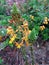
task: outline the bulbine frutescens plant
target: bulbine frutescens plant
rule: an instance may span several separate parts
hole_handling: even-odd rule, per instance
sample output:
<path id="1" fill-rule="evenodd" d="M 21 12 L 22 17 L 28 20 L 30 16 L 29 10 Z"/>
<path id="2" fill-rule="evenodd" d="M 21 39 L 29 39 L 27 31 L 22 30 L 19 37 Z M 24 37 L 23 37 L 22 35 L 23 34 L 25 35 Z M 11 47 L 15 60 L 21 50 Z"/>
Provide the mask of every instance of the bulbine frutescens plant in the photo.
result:
<path id="1" fill-rule="evenodd" d="M 21 47 L 26 45 L 27 46 L 31 45 L 29 43 L 28 35 L 30 34 L 31 30 L 29 30 L 28 25 L 28 21 L 23 18 L 22 17 L 18 11 L 18 10 L 15 4 L 14 3 L 11 13 L 12 18 L 9 20 L 8 21 L 8 26 L 6 28 L 6 35 L 5 36 L 6 38 L 3 42 L 7 43 L 7 45 L 14 46 L 17 48 L 21 48 Z M 0 40 L 2 43 L 3 36 L 0 35 Z M 2 32 L 4 32 L 3 30 Z M 6 37 L 7 36 L 9 37 Z M 8 41 L 7 42 L 7 40 L 8 40 Z"/>

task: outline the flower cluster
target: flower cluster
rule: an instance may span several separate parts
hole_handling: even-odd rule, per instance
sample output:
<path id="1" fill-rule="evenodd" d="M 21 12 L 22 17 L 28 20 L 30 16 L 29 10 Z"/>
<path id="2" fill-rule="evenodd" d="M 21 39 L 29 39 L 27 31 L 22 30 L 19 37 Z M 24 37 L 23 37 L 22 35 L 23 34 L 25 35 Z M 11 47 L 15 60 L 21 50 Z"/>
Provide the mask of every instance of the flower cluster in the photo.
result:
<path id="1" fill-rule="evenodd" d="M 45 28 L 45 26 L 43 24 L 41 27 L 40 25 L 40 29 L 42 32 Z"/>
<path id="2" fill-rule="evenodd" d="M 46 17 L 45 16 L 43 24 L 48 24 L 49 23 L 49 19 Z"/>
<path id="3" fill-rule="evenodd" d="M 11 43 L 9 44 L 13 43 L 14 39 L 15 41 L 16 35 L 15 33 L 10 39 L 9 43 Z"/>
<path id="4" fill-rule="evenodd" d="M 29 46 L 28 36 L 30 34 L 31 30 L 29 30 L 29 28 L 28 28 L 28 21 L 27 20 L 25 20 L 22 22 L 22 25 L 17 25 L 16 27 L 18 29 L 15 30 L 12 28 L 12 26 L 8 26 L 8 28 L 7 28 L 7 33 L 9 36 L 10 37 L 9 44 L 14 44 L 18 48 L 20 49 L 21 47 L 24 46 L 24 45 Z M 19 41 L 16 41 L 18 39 L 18 32 L 20 32 L 22 35 L 20 43 Z M 25 41 L 25 44 L 24 44 L 24 41 Z M 9 22 L 11 24 L 11 23 Z M 12 22 L 13 23 L 13 22 Z M 17 23 L 17 22 L 16 23 Z M 14 25 L 14 24 L 13 24 Z"/>
<path id="5" fill-rule="evenodd" d="M 14 31 L 11 26 L 8 26 L 7 30 L 7 34 L 12 36 L 14 33 Z"/>
<path id="6" fill-rule="evenodd" d="M 49 20 L 46 16 L 44 19 L 43 25 L 41 26 L 40 27 L 41 32 L 42 31 L 47 27 L 44 26 L 49 24 Z"/>

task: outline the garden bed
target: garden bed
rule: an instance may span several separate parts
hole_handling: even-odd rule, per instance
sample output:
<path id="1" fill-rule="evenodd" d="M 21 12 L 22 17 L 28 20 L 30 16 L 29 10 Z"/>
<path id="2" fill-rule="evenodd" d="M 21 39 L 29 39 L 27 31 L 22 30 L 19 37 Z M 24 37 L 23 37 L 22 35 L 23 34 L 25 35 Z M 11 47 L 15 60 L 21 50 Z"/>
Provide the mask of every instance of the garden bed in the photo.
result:
<path id="1" fill-rule="evenodd" d="M 6 3 L 5 0 L 2 1 L 2 0 L 0 2 L 0 65 L 49 65 L 49 3 L 48 3 L 49 1 L 47 0 L 48 1 L 44 0 L 39 0 L 41 1 L 37 0 L 23 0 L 23 3 L 18 1 L 11 0 L 10 3 Z M 9 8 L 8 6 L 9 4 Z M 19 3 L 16 3 L 17 2 Z"/>

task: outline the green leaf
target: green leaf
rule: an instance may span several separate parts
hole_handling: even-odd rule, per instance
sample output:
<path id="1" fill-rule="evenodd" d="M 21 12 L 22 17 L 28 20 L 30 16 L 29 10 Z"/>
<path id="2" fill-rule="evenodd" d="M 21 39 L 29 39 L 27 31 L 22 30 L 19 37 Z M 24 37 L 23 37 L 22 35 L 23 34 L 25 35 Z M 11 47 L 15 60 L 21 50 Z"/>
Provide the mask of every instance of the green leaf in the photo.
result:
<path id="1" fill-rule="evenodd" d="M 43 38 L 44 40 L 48 40 L 49 37 L 47 33 L 45 33 L 44 35 L 43 33 Z"/>
<path id="2" fill-rule="evenodd" d="M 41 32 L 43 40 L 48 40 L 49 38 L 49 28 L 47 28 L 42 32 Z"/>
<path id="3" fill-rule="evenodd" d="M 20 12 L 15 3 L 14 3 L 12 8 L 11 13 L 15 15 Z"/>
<path id="4" fill-rule="evenodd" d="M 38 36 L 38 32 L 39 33 L 34 27 L 33 29 L 29 35 L 28 38 L 32 41 L 36 40 Z"/>
<path id="5" fill-rule="evenodd" d="M 9 39 L 7 39 L 7 40 L 1 43 L 0 44 L 0 50 L 4 49 L 8 44 Z"/>
<path id="6" fill-rule="evenodd" d="M 1 65 L 3 61 L 0 56 L 0 63 Z"/>
<path id="7" fill-rule="evenodd" d="M 11 47 L 12 48 L 13 47 L 13 43 L 8 45 Z"/>
<path id="8" fill-rule="evenodd" d="M 6 34 L 6 29 L 5 28 L 1 28 L 0 30 L 0 34 L 1 36 L 5 36 Z"/>

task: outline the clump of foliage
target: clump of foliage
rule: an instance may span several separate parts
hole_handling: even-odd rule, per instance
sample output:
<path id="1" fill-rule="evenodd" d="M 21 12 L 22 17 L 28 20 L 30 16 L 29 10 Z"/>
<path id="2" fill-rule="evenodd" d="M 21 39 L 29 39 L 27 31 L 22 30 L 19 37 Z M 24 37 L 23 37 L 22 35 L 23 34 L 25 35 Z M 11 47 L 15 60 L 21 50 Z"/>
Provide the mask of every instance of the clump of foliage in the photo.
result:
<path id="1" fill-rule="evenodd" d="M 22 52 L 22 54 L 25 54 L 23 55 L 25 60 L 26 60 L 26 65 L 28 64 L 27 59 L 26 52 L 22 51 L 22 48 L 24 51 L 25 48 L 31 45 L 29 41 L 28 36 L 31 32 L 31 30 L 29 30 L 28 25 L 28 21 L 23 18 L 22 17 L 20 13 L 17 9 L 16 5 L 14 3 L 11 13 L 12 18 L 8 20 L 7 24 L 4 20 L 4 24 L 2 20 L 2 25 L 4 25 L 4 28 L 1 27 L 0 30 L 1 30 L 0 35 L 0 44 L 1 42 L 0 46 L 0 50 L 4 49 L 6 46 L 10 46 L 12 49 L 14 47 L 15 50 L 18 49 L 18 53 L 20 49 Z M 14 13 L 14 11 L 15 11 L 15 12 Z M 3 29 L 4 29 L 4 30 L 3 31 Z"/>
<path id="2" fill-rule="evenodd" d="M 12 47 L 15 46 L 16 48 L 20 48 L 25 45 L 28 46 L 29 45 L 28 36 L 31 31 L 29 30 L 28 25 L 28 21 L 23 19 L 21 15 L 20 14 L 20 13 L 17 8 L 15 4 L 14 3 L 11 13 L 12 18 L 7 21 L 9 22 L 4 21 L 3 19 L 2 24 L 4 27 L 3 29 L 1 26 L 0 31 L 1 29 L 0 36 L 0 41 L 2 46 L 1 45 L 0 49 L 2 49 L 2 47 L 4 48 L 6 46 L 8 45 Z M 4 43 L 5 41 L 5 45 Z M 6 26 L 5 27 L 5 25 L 6 25 Z M 3 44 L 2 45 L 2 43 L 3 43 Z M 25 44 L 24 45 L 24 43 L 25 43 Z M 4 45 L 4 47 L 3 46 Z"/>
<path id="3" fill-rule="evenodd" d="M 36 1 L 38 0 L 33 1 L 31 0 L 31 2 L 28 2 L 28 5 L 25 5 L 28 7 L 25 13 L 24 11 L 21 17 L 19 9 L 16 7 L 15 3 L 12 8 L 11 13 L 12 18 L 10 20 L 9 19 L 7 23 L 6 20 L 4 20 L 1 22 L 0 23 L 1 25 L 5 26 L 7 34 L 6 32 L 6 35 L 2 33 L 5 31 L 1 31 L 0 33 L 4 36 L 0 36 L 0 40 L 2 43 L 2 40 L 5 36 L 5 40 L 4 40 L 6 44 L 6 41 L 8 41 L 7 44 L 11 46 L 16 46 L 17 48 L 21 48 L 21 46 L 24 46 L 24 41 L 26 46 L 31 45 L 28 43 L 32 43 L 32 42 L 37 40 L 39 36 L 40 37 L 41 36 L 43 40 L 48 40 L 49 38 L 49 33 L 48 35 L 49 31 L 49 18 L 47 14 L 48 12 L 48 7 L 47 6 L 48 6 L 47 2 L 44 4 L 40 2 Z M 44 7 L 46 6 L 47 8 Z"/>
<path id="4" fill-rule="evenodd" d="M 27 0 L 27 2 L 23 9 L 25 10 L 22 11 L 22 15 L 21 13 L 18 8 L 17 8 L 15 4 L 13 6 L 11 12 L 11 16 L 8 17 L 0 21 L 0 32 L 1 30 L 0 35 L 0 44 L 1 42 L 0 46 L 0 50 L 4 49 L 6 46 L 14 47 L 16 49 L 21 49 L 22 48 L 24 50 L 23 48 L 29 46 L 31 47 L 31 53 L 33 56 L 32 50 L 32 46 L 33 42 L 34 42 L 39 38 L 43 39 L 45 41 L 49 39 L 49 12 L 47 11 L 49 11 L 48 7 L 48 3 L 47 0 L 45 4 L 44 1 L 37 2 L 39 1 L 37 0 L 32 0 L 28 2 Z M 25 53 L 27 52 L 21 51 L 24 52 L 24 55 L 27 60 Z M 28 7 L 27 8 L 27 9 L 24 8 Z"/>
<path id="5" fill-rule="evenodd" d="M 21 16 L 27 20 L 28 20 L 28 23 L 29 25 L 28 24 L 30 30 L 32 30 L 32 32 L 30 33 L 29 38 L 32 41 L 32 40 L 34 41 L 38 39 L 38 37 L 40 37 L 41 36 L 43 40 L 48 40 L 49 39 L 49 34 L 48 34 L 49 32 L 48 31 L 49 31 L 49 8 L 48 7 L 49 7 L 48 3 L 49 1 L 46 1 L 46 0 L 41 0 L 41 1 L 38 1 L 38 0 L 32 0 L 27 2 L 27 3 L 24 4 L 24 8 L 22 8 L 23 15 Z M 26 8 L 26 7 L 28 7 Z M 27 5 L 28 4 L 28 5 Z M 43 29 L 43 30 L 42 29 Z M 41 31 L 42 30 L 42 31 Z"/>

